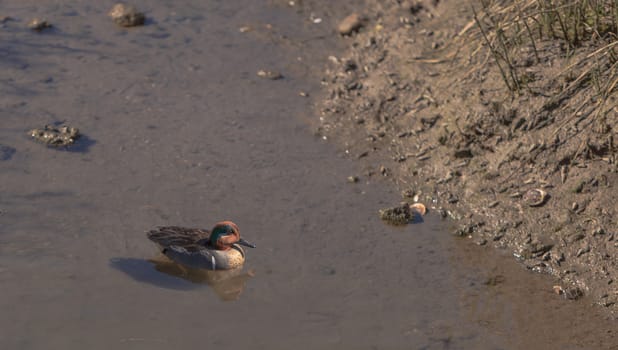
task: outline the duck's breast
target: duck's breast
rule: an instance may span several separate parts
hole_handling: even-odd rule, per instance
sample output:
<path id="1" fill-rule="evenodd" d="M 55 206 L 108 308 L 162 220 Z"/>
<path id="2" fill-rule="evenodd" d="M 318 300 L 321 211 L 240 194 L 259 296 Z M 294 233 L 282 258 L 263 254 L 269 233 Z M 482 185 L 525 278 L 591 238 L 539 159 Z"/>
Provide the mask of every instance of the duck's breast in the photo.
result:
<path id="1" fill-rule="evenodd" d="M 223 270 L 236 268 L 242 266 L 244 262 L 244 253 L 240 247 L 234 247 L 231 249 L 223 251 L 208 249 L 201 249 L 197 251 L 191 251 L 179 246 L 171 246 L 163 250 L 163 252 L 166 256 L 177 263 L 184 265 L 190 268 L 214 270 Z"/>
<path id="2" fill-rule="evenodd" d="M 226 251 L 218 251 L 216 252 L 226 256 L 221 258 L 221 260 L 225 260 L 225 265 L 226 265 L 225 269 L 232 269 L 240 267 L 244 264 L 245 258 L 244 252 L 241 247 L 237 245 L 233 245 L 232 248 Z"/>

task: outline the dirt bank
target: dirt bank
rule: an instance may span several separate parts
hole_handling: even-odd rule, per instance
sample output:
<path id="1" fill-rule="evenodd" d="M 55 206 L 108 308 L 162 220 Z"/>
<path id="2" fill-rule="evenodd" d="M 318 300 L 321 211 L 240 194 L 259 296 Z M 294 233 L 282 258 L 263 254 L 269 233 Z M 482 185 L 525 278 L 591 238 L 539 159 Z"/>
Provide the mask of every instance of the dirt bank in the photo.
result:
<path id="1" fill-rule="evenodd" d="M 320 134 L 341 143 L 350 157 L 358 158 L 366 170 L 359 179 L 385 176 L 391 178 L 401 190 L 403 200 L 412 201 L 415 196 L 456 223 L 455 233 L 481 246 L 511 250 L 527 269 L 559 277 L 556 293 L 568 299 L 576 299 L 585 294 L 614 314 L 618 309 L 618 274 L 615 187 L 618 181 L 615 138 L 617 117 L 614 92 L 616 64 L 612 61 L 614 33 L 581 33 L 578 40 L 537 35 L 532 20 L 517 28 L 533 39 L 526 43 L 517 43 L 509 28 L 500 26 L 499 8 L 483 7 L 477 2 L 438 1 L 386 2 L 369 0 L 362 10 L 365 25 L 357 32 L 341 38 L 350 46 L 340 57 L 331 57 L 323 82 L 326 92 L 320 111 Z"/>

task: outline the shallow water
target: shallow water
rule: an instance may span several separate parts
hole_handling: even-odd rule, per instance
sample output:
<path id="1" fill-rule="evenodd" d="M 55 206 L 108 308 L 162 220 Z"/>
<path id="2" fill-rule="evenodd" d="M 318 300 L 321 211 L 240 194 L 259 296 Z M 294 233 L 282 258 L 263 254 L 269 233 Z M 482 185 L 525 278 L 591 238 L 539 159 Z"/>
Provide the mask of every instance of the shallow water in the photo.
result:
<path id="1" fill-rule="evenodd" d="M 402 228 L 388 227 L 378 220 L 376 209 L 398 203 L 399 195 L 387 182 L 346 183 L 346 177 L 361 173 L 356 164 L 337 155 L 335 147 L 314 137 L 306 120 L 315 118 L 310 99 L 298 96 L 300 90 L 319 93 L 319 77 L 314 74 L 336 50 L 332 29 L 337 9 L 317 8 L 324 21 L 312 25 L 308 8 L 288 7 L 284 1 L 183 1 L 135 2 L 151 19 L 144 28 L 117 29 L 105 15 L 109 4 L 89 4 L 79 1 L 48 3 L 10 0 L 3 3 L 2 14 L 16 18 L 0 28 L 0 144 L 15 150 L 0 158 L 0 349 L 153 349 L 199 345 L 224 349 L 406 348 L 421 349 L 582 349 L 615 347 L 613 328 L 586 300 L 567 302 L 552 294 L 551 280 L 526 272 L 503 254 L 490 252 L 448 235 L 449 225 L 431 214 L 423 222 Z M 236 221 L 244 237 L 259 247 L 248 251 L 246 267 L 255 276 L 177 276 L 179 271 L 155 265 L 148 260 L 158 257 L 155 246 L 145 238 L 145 231 L 157 225 L 209 226 L 223 218 Z M 48 148 L 27 138 L 26 131 L 50 123 L 64 123 L 80 128 L 87 137 L 69 151 Z M 55 27 L 38 35 L 24 28 L 28 20 L 36 16 L 46 17 Z M 274 82 L 255 76 L 259 69 L 279 70 L 286 78 Z M 249 25 L 253 30 L 242 34 L 237 28 Z"/>

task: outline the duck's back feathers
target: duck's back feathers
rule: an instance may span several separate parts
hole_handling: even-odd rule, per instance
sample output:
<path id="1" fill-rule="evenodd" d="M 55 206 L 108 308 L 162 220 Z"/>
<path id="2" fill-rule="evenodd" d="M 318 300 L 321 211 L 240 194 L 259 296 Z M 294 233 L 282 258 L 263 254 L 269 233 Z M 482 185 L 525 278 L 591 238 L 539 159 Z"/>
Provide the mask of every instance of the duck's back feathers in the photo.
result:
<path id="1" fill-rule="evenodd" d="M 190 252 L 197 252 L 207 244 L 210 232 L 207 230 L 195 228 L 187 228 L 175 226 L 167 226 L 163 227 L 159 227 L 155 230 L 152 230 L 147 233 L 147 237 L 152 241 L 156 243 L 164 249 L 174 246 L 177 247 L 181 247 Z"/>

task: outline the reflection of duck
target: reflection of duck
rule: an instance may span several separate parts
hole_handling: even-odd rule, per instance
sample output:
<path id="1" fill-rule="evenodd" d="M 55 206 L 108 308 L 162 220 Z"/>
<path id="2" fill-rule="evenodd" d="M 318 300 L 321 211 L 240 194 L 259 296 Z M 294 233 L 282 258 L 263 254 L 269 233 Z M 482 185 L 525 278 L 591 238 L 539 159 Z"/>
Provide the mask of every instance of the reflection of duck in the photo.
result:
<path id="1" fill-rule="evenodd" d="M 243 271 L 242 268 L 215 271 L 202 269 L 189 268 L 178 264 L 170 260 L 166 257 L 161 255 L 153 259 L 147 260 L 154 265 L 157 271 L 176 277 L 180 277 L 193 283 L 200 284 L 207 283 L 223 301 L 232 301 L 238 299 L 244 288 L 246 281 L 254 275 L 253 271 Z"/>
<path id="2" fill-rule="evenodd" d="M 224 270 L 239 268 L 244 264 L 245 254 L 240 245 L 255 248 L 254 245 L 240 238 L 238 226 L 230 221 L 223 221 L 216 224 L 210 233 L 206 230 L 173 226 L 158 228 L 147 233 L 148 238 L 160 246 L 163 254 L 175 262 L 193 269 Z"/>

